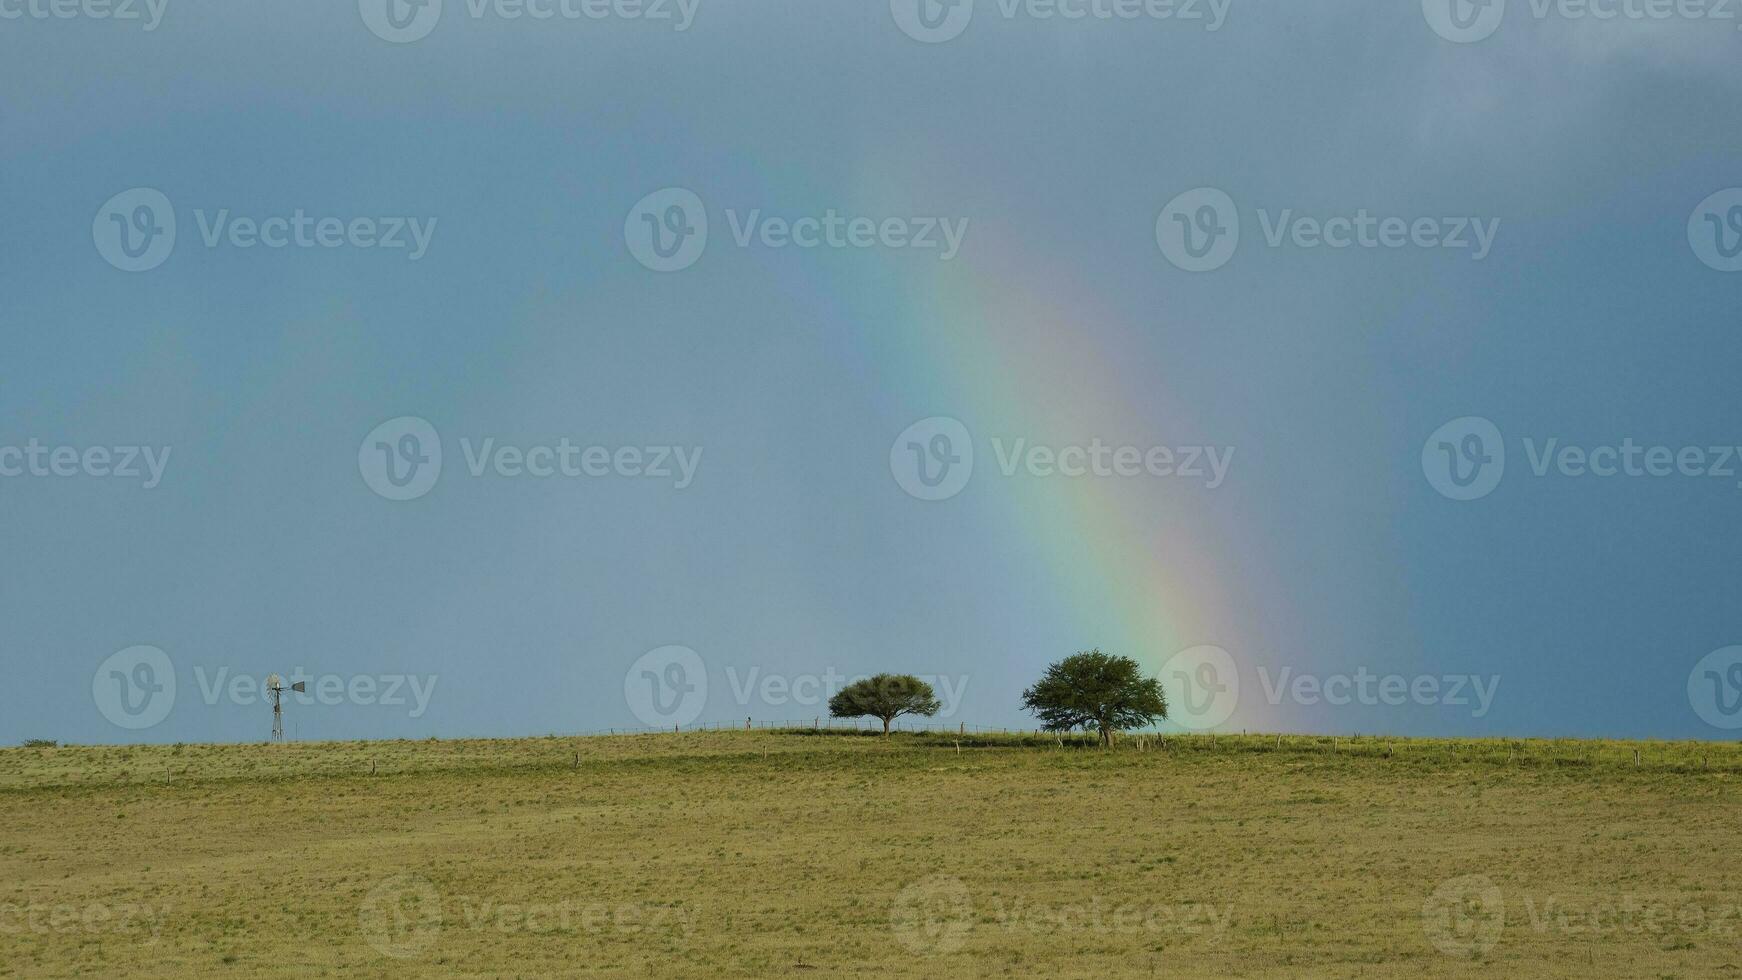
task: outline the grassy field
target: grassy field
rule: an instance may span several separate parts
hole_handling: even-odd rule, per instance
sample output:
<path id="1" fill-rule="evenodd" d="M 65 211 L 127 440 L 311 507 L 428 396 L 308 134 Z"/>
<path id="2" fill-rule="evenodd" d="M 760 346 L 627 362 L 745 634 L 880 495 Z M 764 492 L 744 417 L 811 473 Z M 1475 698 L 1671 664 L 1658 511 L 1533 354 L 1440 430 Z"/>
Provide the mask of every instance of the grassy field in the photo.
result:
<path id="1" fill-rule="evenodd" d="M 1742 978 L 1742 747 L 1685 743 L 1474 742 L 1257 736 L 1124 739 L 1113 752 L 1037 739 L 757 731 L 574 739 L 0 750 L 0 976 L 180 977 L 717 976 L 1593 977 Z"/>

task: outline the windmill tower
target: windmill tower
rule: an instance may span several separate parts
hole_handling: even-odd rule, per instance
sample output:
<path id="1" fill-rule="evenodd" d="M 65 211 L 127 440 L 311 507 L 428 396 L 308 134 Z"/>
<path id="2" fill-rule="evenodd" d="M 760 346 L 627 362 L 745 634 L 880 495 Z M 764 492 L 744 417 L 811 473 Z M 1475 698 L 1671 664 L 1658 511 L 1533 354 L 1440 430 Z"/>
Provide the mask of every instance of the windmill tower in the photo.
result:
<path id="1" fill-rule="evenodd" d="M 273 723 L 271 739 L 274 742 L 283 742 L 282 696 L 284 691 L 302 692 L 306 691 L 306 682 L 298 682 L 286 687 L 281 676 L 275 673 L 269 675 L 266 681 L 266 687 L 273 707 Z"/>

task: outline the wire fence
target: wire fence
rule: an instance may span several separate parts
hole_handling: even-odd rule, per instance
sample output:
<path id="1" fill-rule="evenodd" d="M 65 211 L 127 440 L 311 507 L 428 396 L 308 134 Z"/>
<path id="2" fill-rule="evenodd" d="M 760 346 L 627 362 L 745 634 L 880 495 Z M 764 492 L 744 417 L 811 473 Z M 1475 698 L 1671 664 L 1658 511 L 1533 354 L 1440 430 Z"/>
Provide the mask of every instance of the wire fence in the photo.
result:
<path id="1" fill-rule="evenodd" d="M 1151 729 L 1119 731 L 1106 748 L 1115 751 L 1157 751 L 1169 753 L 1288 753 L 1442 763 L 1455 762 L 1558 767 L 1620 767 L 1742 772 L 1742 743 L 1696 741 L 1626 741 L 1568 738 L 1437 738 L 1362 734 L 1299 734 Z M 669 728 L 619 728 L 563 733 L 558 737 L 587 737 L 745 731 L 882 734 L 883 724 L 877 720 L 815 717 L 780 720 L 711 721 Z M 1042 729 L 897 720 L 889 729 L 891 733 L 981 742 L 1064 747 L 1097 747 L 1102 743 L 1094 731 L 1053 732 Z"/>
<path id="2" fill-rule="evenodd" d="M 1387 758 L 1458 759 L 1469 761 L 1543 762 L 1561 765 L 1601 764 L 1742 770 L 1742 742 L 1676 741 L 1633 741 L 1569 738 L 1439 738 L 1356 733 L 1342 734 L 1295 734 L 1255 732 L 1194 731 L 1154 728 L 1116 732 L 1111 746 L 1120 749 L 1234 753 L 1299 752 Z M 743 731 L 788 732 L 883 733 L 883 724 L 875 719 L 844 719 L 815 716 L 808 718 L 777 720 L 710 721 L 669 728 L 614 728 L 562 733 L 557 737 L 586 737 Z M 1067 745 L 1096 745 L 1100 739 L 1094 731 L 1053 732 L 1038 728 L 947 724 L 922 719 L 893 722 L 889 732 L 908 735 L 964 738 L 973 736 Z"/>
<path id="3" fill-rule="evenodd" d="M 797 719 L 725 721 L 719 720 L 666 727 L 622 727 L 561 732 L 556 734 L 562 737 L 588 737 L 651 734 L 676 734 L 686 732 L 773 731 L 788 731 L 883 732 L 883 723 L 874 719 L 842 719 L 823 716 Z M 1052 737 L 1039 729 L 1021 729 L 993 726 L 968 725 L 964 723 L 942 724 L 896 720 L 890 727 L 889 731 L 910 734 L 960 734 Z"/>
<path id="4" fill-rule="evenodd" d="M 185 746 L 42 746 L 0 751 L 0 793 L 71 785 L 159 783 L 172 785 L 211 779 L 417 774 L 477 770 L 574 768 L 614 761 L 618 750 L 601 745 L 602 755 L 572 741 L 597 737 L 664 738 L 669 749 L 681 746 L 686 736 L 751 732 L 782 733 L 798 737 L 830 735 L 881 736 L 881 721 L 814 717 L 801 719 L 718 721 L 671 727 L 619 727 L 514 738 L 495 736 L 387 740 L 282 743 L 290 752 L 281 755 L 273 742 Z M 1420 772 L 1452 766 L 1542 772 L 1628 771 L 1652 774 L 1742 775 L 1742 742 L 1476 738 L 1414 738 L 1364 734 L 1338 735 L 1229 732 L 1127 731 L 1103 746 L 1095 733 L 938 723 L 915 719 L 890 728 L 915 747 L 962 753 L 1003 749 L 1082 757 L 1089 754 L 1142 755 L 1159 763 L 1169 759 L 1235 762 L 1239 759 L 1268 756 L 1289 765 L 1364 765 Z M 719 747 L 696 746 L 704 755 Z M 765 757 L 772 744 L 755 748 Z"/>

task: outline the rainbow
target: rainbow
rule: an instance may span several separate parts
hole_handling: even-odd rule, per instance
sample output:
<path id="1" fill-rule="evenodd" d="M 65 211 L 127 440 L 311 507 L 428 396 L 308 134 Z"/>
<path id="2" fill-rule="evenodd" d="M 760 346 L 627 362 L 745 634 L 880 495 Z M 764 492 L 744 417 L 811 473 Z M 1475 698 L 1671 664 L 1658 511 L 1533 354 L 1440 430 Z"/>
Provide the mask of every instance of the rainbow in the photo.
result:
<path id="1" fill-rule="evenodd" d="M 885 376 L 889 413 L 900 416 L 923 404 L 965 423 L 976 442 L 975 477 L 969 488 L 997 499 L 996 524 L 1024 537 L 1046 569 L 1048 609 L 1024 612 L 1063 626 L 1073 638 L 1065 648 L 1037 652 L 1048 659 L 1091 646 L 1135 657 L 1155 672 L 1180 650 L 1204 644 L 1220 645 L 1235 654 L 1242 688 L 1234 715 L 1220 729 L 1281 729 L 1281 708 L 1269 706 L 1241 652 L 1246 631 L 1238 621 L 1239 597 L 1226 583 L 1235 580 L 1227 563 L 1238 553 L 1212 531 L 1215 522 L 1204 519 L 1218 494 L 1190 481 L 1139 479 L 1040 479 L 1019 477 L 987 494 L 985 485 L 1000 473 L 988 447 L 993 437 L 1061 445 L 1086 443 L 1097 437 L 1114 444 L 1179 445 L 1203 434 L 1191 406 L 1167 398 L 1161 366 L 1146 360 L 1153 324 L 1120 323 L 1085 285 L 1066 281 L 1046 264 L 971 232 L 962 254 L 950 262 L 884 262 L 880 272 L 897 284 L 894 320 L 856 333 L 851 343 Z M 1174 683 L 1163 677 L 1178 716 L 1180 700 Z M 892 300 L 885 294 L 876 305 L 885 316 Z"/>
<path id="2" fill-rule="evenodd" d="M 1018 616 L 1037 625 L 1036 664 L 1091 646 L 1131 656 L 1158 673 L 1176 652 L 1202 645 L 1223 646 L 1236 660 L 1240 689 L 1237 708 L 1220 730 L 1288 730 L 1287 707 L 1268 704 L 1252 666 L 1262 647 L 1236 581 L 1274 601 L 1264 609 L 1267 629 L 1294 627 L 1278 620 L 1274 597 L 1287 593 L 1249 560 L 1270 547 L 1231 515 L 1224 494 L 1188 480 L 1021 478 L 1000 481 L 989 444 L 993 437 L 1059 445 L 1105 442 L 1143 446 L 1225 441 L 1199 419 L 1193 405 L 1169 393 L 1164 377 L 1179 366 L 1156 361 L 1154 337 L 1168 326 L 1166 309 L 1141 324 L 1108 309 L 1091 283 L 1069 279 L 1068 264 L 1025 251 L 1010 235 L 984 232 L 975 221 L 960 254 L 950 261 L 882 250 L 818 250 L 801 263 L 791 254 L 760 253 L 766 272 L 825 319 L 844 326 L 836 335 L 843 361 L 867 366 L 886 415 L 902 426 L 932 414 L 958 418 L 971 432 L 977 454 L 974 479 L 957 504 L 975 496 L 968 508 L 996 507 L 989 519 L 997 533 L 1023 539 L 1036 567 L 1005 575 L 1044 579 L 1044 588 L 1026 589 Z M 891 147 L 861 160 L 849 201 L 790 168 L 762 172 L 761 200 L 783 202 L 774 213 L 821 213 L 820 203 L 854 215 L 961 214 L 923 207 L 938 196 L 913 176 L 934 147 Z M 1162 677 L 1179 716 L 1175 683 Z M 1241 467 L 1237 446 L 1230 484 L 1238 481 Z"/>

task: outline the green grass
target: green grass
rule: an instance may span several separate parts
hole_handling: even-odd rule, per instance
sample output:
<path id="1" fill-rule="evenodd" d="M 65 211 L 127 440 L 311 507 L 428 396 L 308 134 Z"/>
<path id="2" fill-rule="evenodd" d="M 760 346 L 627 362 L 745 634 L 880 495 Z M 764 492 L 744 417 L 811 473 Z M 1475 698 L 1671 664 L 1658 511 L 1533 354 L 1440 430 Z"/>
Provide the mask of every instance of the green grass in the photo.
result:
<path id="1" fill-rule="evenodd" d="M 1732 744 L 1216 736 L 1126 738 L 1112 751 L 1046 737 L 899 734 L 892 738 L 797 730 L 584 738 L 221 746 L 43 747 L 0 751 L 0 976 L 758 976 L 1575 977 L 1742 977 L 1742 862 L 1734 842 L 1742 820 L 1742 747 Z"/>

